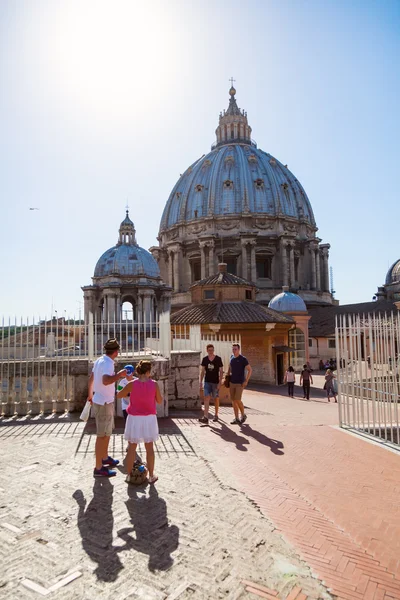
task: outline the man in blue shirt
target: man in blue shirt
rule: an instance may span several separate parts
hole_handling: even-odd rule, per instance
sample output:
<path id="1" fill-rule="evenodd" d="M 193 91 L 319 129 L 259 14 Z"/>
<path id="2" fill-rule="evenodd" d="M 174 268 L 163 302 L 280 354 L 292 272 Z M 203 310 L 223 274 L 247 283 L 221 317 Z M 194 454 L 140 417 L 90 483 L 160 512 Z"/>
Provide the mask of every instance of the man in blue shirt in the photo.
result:
<path id="1" fill-rule="evenodd" d="M 230 360 L 229 370 L 230 380 L 230 396 L 232 403 L 235 417 L 231 424 L 242 424 L 246 421 L 247 417 L 244 411 L 244 406 L 241 399 L 242 397 L 243 390 L 247 385 L 251 375 L 252 369 L 246 357 L 240 354 L 240 344 L 233 344 L 232 349 L 233 355 Z M 241 417 L 239 421 L 239 411 L 240 409 Z"/>

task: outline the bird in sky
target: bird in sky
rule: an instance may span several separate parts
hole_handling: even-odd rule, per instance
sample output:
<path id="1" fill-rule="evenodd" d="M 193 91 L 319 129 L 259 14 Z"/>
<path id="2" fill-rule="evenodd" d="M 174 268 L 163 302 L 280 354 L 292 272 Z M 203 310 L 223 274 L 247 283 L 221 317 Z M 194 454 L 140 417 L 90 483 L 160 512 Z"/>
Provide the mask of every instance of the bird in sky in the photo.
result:
<path id="1" fill-rule="evenodd" d="M 31 207 L 28 209 L 31 211 L 35 210 L 39 210 L 39 208 Z"/>

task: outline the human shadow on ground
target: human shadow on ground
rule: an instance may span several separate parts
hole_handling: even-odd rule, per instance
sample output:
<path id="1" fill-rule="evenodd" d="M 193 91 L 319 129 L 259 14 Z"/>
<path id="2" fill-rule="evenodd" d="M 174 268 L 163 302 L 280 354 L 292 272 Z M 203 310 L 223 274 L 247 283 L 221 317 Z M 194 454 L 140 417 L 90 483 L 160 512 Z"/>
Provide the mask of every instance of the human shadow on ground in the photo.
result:
<path id="1" fill-rule="evenodd" d="M 241 425 L 241 431 L 247 436 L 251 437 L 257 441 L 261 444 L 266 446 L 270 448 L 271 452 L 279 456 L 284 454 L 283 450 L 284 446 L 283 442 L 269 437 L 254 429 L 246 423 Z"/>
<path id="2" fill-rule="evenodd" d="M 240 435 L 225 425 L 220 421 L 220 428 L 210 426 L 210 430 L 214 433 L 218 435 L 223 439 L 229 442 L 235 443 L 237 449 L 241 451 L 247 451 L 246 445 L 250 443 L 247 437 L 244 437 L 244 435 L 253 438 L 261 444 L 269 447 L 273 453 L 279 456 L 284 454 L 283 449 L 284 445 L 281 441 L 273 439 L 255 430 L 249 425 L 246 423 L 240 426 L 240 430 L 243 435 Z"/>
<path id="3" fill-rule="evenodd" d="M 219 436 L 223 439 L 227 441 L 235 444 L 237 449 L 241 451 L 247 451 L 246 445 L 250 442 L 244 437 L 240 435 L 228 427 L 221 421 L 219 421 L 220 427 L 209 426 L 210 431 Z"/>
<path id="4" fill-rule="evenodd" d="M 95 479 L 93 489 L 93 497 L 88 505 L 81 489 L 74 491 L 73 497 L 77 502 L 79 509 L 77 523 L 82 540 L 82 547 L 91 559 L 98 564 L 95 573 L 99 581 L 112 582 L 116 580 L 120 571 L 124 568 L 117 553 L 125 548 L 113 546 L 113 527 L 114 521 L 112 509 L 114 487 L 110 481 L 105 479 Z"/>
<path id="5" fill-rule="evenodd" d="M 149 495 L 143 494 L 143 488 L 129 485 L 128 490 L 129 497 L 126 503 L 132 526 L 118 531 L 118 536 L 125 542 L 126 546 L 149 556 L 148 567 L 151 572 L 168 570 L 173 564 L 174 560 L 171 554 L 179 547 L 179 527 L 169 524 L 167 514 L 167 506 L 165 500 L 159 496 L 156 488 L 153 484 L 148 487 Z M 131 533 L 135 533 L 135 537 L 131 537 Z"/>

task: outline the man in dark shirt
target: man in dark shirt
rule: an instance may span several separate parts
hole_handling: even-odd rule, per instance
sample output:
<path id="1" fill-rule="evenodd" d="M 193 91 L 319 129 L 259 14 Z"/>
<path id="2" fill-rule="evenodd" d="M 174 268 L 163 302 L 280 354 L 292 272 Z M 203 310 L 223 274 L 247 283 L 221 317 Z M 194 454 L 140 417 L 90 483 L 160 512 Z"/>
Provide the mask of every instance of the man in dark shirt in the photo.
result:
<path id="1" fill-rule="evenodd" d="M 310 372 L 306 365 L 303 365 L 303 369 L 301 372 L 300 381 L 300 385 L 303 385 L 303 392 L 304 394 L 303 398 L 305 398 L 309 401 L 310 391 L 310 383 L 314 383 Z"/>
<path id="2" fill-rule="evenodd" d="M 199 420 L 201 423 L 208 424 L 210 397 L 214 398 L 215 404 L 215 413 L 213 421 L 218 421 L 219 397 L 219 391 L 223 374 L 223 364 L 221 358 L 214 354 L 214 347 L 211 343 L 206 346 L 207 356 L 204 357 L 201 364 L 200 385 L 200 390 L 203 390 L 203 379 L 204 381 L 204 415 Z"/>
<path id="3" fill-rule="evenodd" d="M 232 349 L 233 355 L 230 360 L 229 372 L 230 378 L 230 395 L 233 407 L 235 417 L 231 424 L 242 424 L 246 421 L 247 417 L 244 411 L 244 406 L 241 399 L 242 397 L 243 390 L 247 385 L 251 375 L 252 369 L 246 357 L 240 354 L 240 344 L 233 344 Z M 239 421 L 239 411 L 240 409 L 241 417 Z"/>

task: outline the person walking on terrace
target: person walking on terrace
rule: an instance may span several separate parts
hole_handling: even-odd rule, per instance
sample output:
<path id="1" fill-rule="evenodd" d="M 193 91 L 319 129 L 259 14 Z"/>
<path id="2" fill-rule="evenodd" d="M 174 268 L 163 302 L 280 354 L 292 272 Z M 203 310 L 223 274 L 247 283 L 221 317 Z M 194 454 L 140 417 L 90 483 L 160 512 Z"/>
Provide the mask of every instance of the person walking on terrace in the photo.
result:
<path id="1" fill-rule="evenodd" d="M 335 381 L 335 376 L 331 369 L 326 370 L 324 390 L 325 389 L 327 393 L 328 402 L 330 402 L 331 395 L 334 399 L 336 403 L 337 401 L 337 395 L 335 387 L 336 382 Z"/>
<path id="2" fill-rule="evenodd" d="M 232 403 L 235 417 L 231 424 L 242 424 L 246 421 L 247 417 L 244 411 L 244 406 L 241 398 L 242 398 L 243 389 L 247 386 L 252 373 L 252 369 L 246 357 L 240 354 L 240 344 L 232 344 L 232 351 L 233 354 L 230 360 L 229 368 L 230 384 L 230 396 Z M 241 414 L 241 418 L 239 420 L 239 410 Z"/>
<path id="3" fill-rule="evenodd" d="M 129 396 L 130 401 L 127 410 L 128 415 L 126 423 L 124 437 L 128 441 L 129 445 L 126 461 L 127 476 L 126 480 L 129 484 L 131 480 L 131 474 L 135 459 L 137 445 L 143 442 L 146 450 L 146 459 L 149 476 L 148 483 L 155 483 L 159 477 L 154 475 L 155 456 L 153 444 L 158 438 L 159 431 L 158 427 L 156 405 L 162 403 L 162 398 L 158 383 L 150 378 L 151 366 L 151 362 L 147 360 L 141 360 L 136 367 L 137 379 L 127 384 L 117 395 L 118 399 Z"/>
<path id="4" fill-rule="evenodd" d="M 95 361 L 89 381 L 88 400 L 92 403 L 95 415 L 97 436 L 95 448 L 96 464 L 93 472 L 94 477 L 111 477 L 116 475 L 116 471 L 108 469 L 118 465 L 119 461 L 114 459 L 108 455 L 108 448 L 111 434 L 114 428 L 114 417 L 115 383 L 126 376 L 126 370 L 124 369 L 115 374 L 115 366 L 114 361 L 118 354 L 120 346 L 117 340 L 114 338 L 107 340 L 104 346 L 104 355 Z"/>
<path id="5" fill-rule="evenodd" d="M 293 366 L 289 366 L 288 369 L 285 374 L 284 383 L 287 383 L 289 397 L 294 397 L 295 374 Z"/>
<path id="6" fill-rule="evenodd" d="M 310 372 L 306 365 L 307 364 L 303 365 L 303 369 L 301 372 L 300 381 L 300 385 L 304 386 L 303 387 L 303 398 L 310 399 L 310 386 L 313 382 L 313 380 Z"/>
<path id="7" fill-rule="evenodd" d="M 199 423 L 208 424 L 209 418 L 209 409 L 210 399 L 213 398 L 215 405 L 215 412 L 213 420 L 214 422 L 218 421 L 219 399 L 219 392 L 221 385 L 223 374 L 223 365 L 222 360 L 219 356 L 214 354 L 214 347 L 212 344 L 208 344 L 206 348 L 207 354 L 202 360 L 200 378 L 200 390 L 203 390 L 203 379 L 204 381 L 204 413 L 203 417 L 199 418 Z"/>

